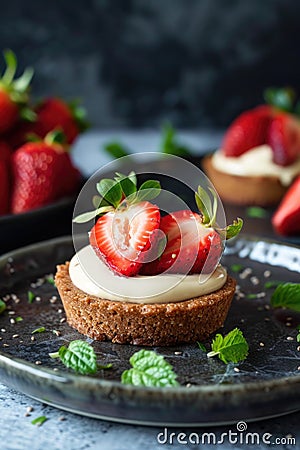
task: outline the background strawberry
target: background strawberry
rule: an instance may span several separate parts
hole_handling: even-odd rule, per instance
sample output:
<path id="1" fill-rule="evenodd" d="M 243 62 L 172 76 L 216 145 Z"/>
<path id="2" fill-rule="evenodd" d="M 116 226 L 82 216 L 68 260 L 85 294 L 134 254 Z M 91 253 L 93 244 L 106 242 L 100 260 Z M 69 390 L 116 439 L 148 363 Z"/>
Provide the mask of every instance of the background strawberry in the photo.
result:
<path id="1" fill-rule="evenodd" d="M 289 189 L 282 200 L 272 219 L 272 223 L 275 230 L 278 234 L 289 236 L 295 234 L 300 234 L 300 175 Z"/>
<path id="2" fill-rule="evenodd" d="M 50 203 L 64 195 L 68 195 L 74 192 L 78 186 L 80 178 L 78 170 L 74 167 L 64 146 L 55 141 L 55 135 L 51 134 L 46 137 L 44 141 L 30 142 L 19 148 L 12 156 L 12 168 L 14 181 L 11 204 L 12 213 L 21 213 Z"/>
<path id="3" fill-rule="evenodd" d="M 263 105 L 250 110 L 246 111 L 236 118 L 227 130 L 224 136 L 222 144 L 222 150 L 225 155 L 229 157 L 237 157 L 251 149 L 266 143 L 268 130 L 273 114 L 273 110 L 271 106 Z"/>
<path id="4" fill-rule="evenodd" d="M 72 144 L 80 132 L 84 131 L 87 127 L 87 123 L 85 119 L 85 112 L 83 108 L 79 106 L 74 102 L 69 104 L 57 97 L 53 97 L 44 100 L 38 104 L 35 110 L 37 117 L 33 128 L 33 132 L 42 138 L 51 131 L 58 128 L 62 130 L 66 137 L 67 143 Z"/>
<path id="5" fill-rule="evenodd" d="M 276 114 L 269 127 L 267 141 L 273 152 L 273 161 L 279 165 L 284 166 L 292 164 L 300 155 L 300 120 L 293 115 L 288 113 L 283 112 Z"/>
<path id="6" fill-rule="evenodd" d="M 16 55 L 10 50 L 3 52 L 7 67 L 0 81 L 0 133 L 8 132 L 16 123 L 21 115 L 28 116 L 28 110 L 27 106 L 28 100 L 28 88 L 33 75 L 33 70 L 29 68 L 25 70 L 22 76 L 18 79 L 14 79 L 16 71 L 17 65 Z"/>

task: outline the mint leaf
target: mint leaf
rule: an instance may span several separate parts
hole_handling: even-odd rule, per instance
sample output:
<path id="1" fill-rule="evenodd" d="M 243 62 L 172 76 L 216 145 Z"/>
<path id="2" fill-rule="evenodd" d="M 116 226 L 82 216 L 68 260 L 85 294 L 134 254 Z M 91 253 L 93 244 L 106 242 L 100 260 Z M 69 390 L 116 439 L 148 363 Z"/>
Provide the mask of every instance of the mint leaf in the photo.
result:
<path id="1" fill-rule="evenodd" d="M 45 332 L 46 330 L 46 328 L 44 327 L 40 327 L 38 328 L 37 328 L 30 333 L 32 334 Z"/>
<path id="2" fill-rule="evenodd" d="M 171 124 L 168 123 L 163 126 L 162 132 L 161 151 L 162 153 L 175 155 L 181 157 L 191 157 L 191 153 L 189 149 L 181 144 L 177 141 L 177 137 L 175 129 L 173 128 Z"/>
<path id="3" fill-rule="evenodd" d="M 53 276 L 47 276 L 46 278 L 46 282 L 48 282 L 50 284 L 55 285 L 55 282 Z"/>
<path id="4" fill-rule="evenodd" d="M 76 372 L 83 374 L 92 374 L 96 372 L 97 368 L 96 355 L 92 346 L 85 341 L 79 340 L 75 340 L 70 342 L 68 348 L 61 346 L 57 352 L 48 354 L 51 358 L 55 358 L 59 357 L 65 366 L 72 369 Z"/>
<path id="5" fill-rule="evenodd" d="M 198 347 L 203 351 L 204 351 L 206 354 L 207 350 L 204 344 L 199 342 L 197 342 Z"/>
<path id="6" fill-rule="evenodd" d="M 240 264 L 232 264 L 230 267 L 231 271 L 235 273 L 237 273 L 241 271 L 244 267 Z"/>
<path id="7" fill-rule="evenodd" d="M 296 311 L 300 312 L 300 284 L 294 283 L 284 283 L 277 286 L 271 297 L 271 305 L 275 308 L 282 307 Z"/>
<path id="8" fill-rule="evenodd" d="M 40 426 L 46 421 L 48 420 L 46 416 L 41 416 L 37 417 L 38 418 L 32 420 L 31 423 L 31 424 L 35 425 Z"/>
<path id="9" fill-rule="evenodd" d="M 216 335 L 212 343 L 212 351 L 207 354 L 208 357 L 218 356 L 220 360 L 222 360 L 226 365 L 230 362 L 236 363 L 245 359 L 248 354 L 249 347 L 247 342 L 243 335 L 242 331 L 237 328 L 235 328 L 224 337 L 220 334 Z"/>
<path id="10" fill-rule="evenodd" d="M 268 217 L 268 213 L 264 208 L 255 206 L 251 206 L 253 207 L 249 207 L 246 209 L 246 213 L 249 218 L 266 218 Z"/>
<path id="11" fill-rule="evenodd" d="M 15 322 L 19 322 L 23 321 L 23 318 L 20 316 L 19 316 L 15 318 Z"/>
<path id="12" fill-rule="evenodd" d="M 130 153 L 126 147 L 122 144 L 120 142 L 114 141 L 116 142 L 111 142 L 104 145 L 104 148 L 107 153 L 111 156 L 117 159 L 126 156 L 128 156 Z"/>
<path id="13" fill-rule="evenodd" d="M 6 303 L 2 300 L 0 300 L 0 314 L 6 310 Z"/>
<path id="14" fill-rule="evenodd" d="M 28 299 L 28 303 L 31 304 L 34 300 L 36 296 L 35 295 L 32 291 L 28 291 L 27 295 Z"/>
<path id="15" fill-rule="evenodd" d="M 178 386 L 178 382 L 176 380 L 177 376 L 174 372 L 172 367 L 162 356 L 153 351 L 143 349 L 133 354 L 130 361 L 132 368 L 123 372 L 121 378 L 121 382 L 124 384 L 129 384 L 137 386 L 158 387 L 165 387 Z"/>
<path id="16" fill-rule="evenodd" d="M 274 288 L 281 284 L 283 284 L 283 282 L 282 281 L 274 280 L 272 281 L 268 281 L 264 284 L 264 288 L 267 289 Z"/>

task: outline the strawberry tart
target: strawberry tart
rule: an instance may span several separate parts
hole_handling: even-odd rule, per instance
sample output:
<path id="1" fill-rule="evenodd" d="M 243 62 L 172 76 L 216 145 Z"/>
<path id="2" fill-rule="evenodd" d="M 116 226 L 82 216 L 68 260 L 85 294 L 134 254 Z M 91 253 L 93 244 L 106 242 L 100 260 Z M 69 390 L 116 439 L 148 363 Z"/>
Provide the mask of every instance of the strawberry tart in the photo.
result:
<path id="1" fill-rule="evenodd" d="M 223 241 L 238 234 L 242 226 L 242 220 L 238 219 L 231 225 L 221 229 L 216 222 L 216 200 L 214 191 L 207 192 L 200 186 L 194 197 L 200 212 L 182 210 L 163 215 L 161 210 L 152 201 L 160 192 L 159 182 L 148 180 L 138 188 L 135 173 L 126 176 L 119 174 L 112 180 L 105 179 L 96 185 L 100 196 L 96 210 L 82 214 L 74 219 L 77 224 L 96 219 L 89 234 L 89 244 L 78 251 L 70 261 L 58 266 L 55 281 L 70 325 L 83 334 L 97 340 L 109 340 L 116 343 L 126 343 L 138 345 L 171 345 L 202 340 L 222 326 L 226 318 L 235 290 L 236 283 L 219 263 L 223 250 Z"/>
<path id="2" fill-rule="evenodd" d="M 300 120 L 293 114 L 269 105 L 262 105 L 253 109 L 246 111 L 235 119 L 226 132 L 220 149 L 213 154 L 204 158 L 203 168 L 223 200 L 233 204 L 266 206 L 278 204 L 293 181 L 300 173 Z"/>

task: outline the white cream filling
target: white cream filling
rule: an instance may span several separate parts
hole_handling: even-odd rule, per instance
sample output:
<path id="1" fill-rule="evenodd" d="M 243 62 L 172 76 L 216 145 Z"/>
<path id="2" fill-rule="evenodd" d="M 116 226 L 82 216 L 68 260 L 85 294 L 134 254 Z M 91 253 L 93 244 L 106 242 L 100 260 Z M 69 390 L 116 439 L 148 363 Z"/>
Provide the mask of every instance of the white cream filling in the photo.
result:
<path id="1" fill-rule="evenodd" d="M 283 186 L 288 186 L 299 173 L 300 175 L 300 158 L 295 162 L 288 166 L 279 166 L 272 161 L 273 156 L 271 147 L 268 145 L 261 145 L 250 150 L 238 157 L 228 157 L 223 154 L 221 149 L 219 150 L 213 155 L 212 164 L 218 171 L 234 175 L 243 176 L 275 176 L 279 178 Z"/>
<path id="2" fill-rule="evenodd" d="M 227 278 L 227 272 L 220 264 L 216 269 L 212 275 L 203 275 L 195 274 L 191 275 L 173 274 L 164 274 L 153 276 L 142 276 L 128 277 L 118 276 L 105 265 L 95 253 L 91 246 L 86 246 L 75 255 L 70 262 L 69 273 L 73 284 L 82 291 L 86 293 L 103 299 L 133 303 L 147 304 L 160 303 L 169 303 L 178 302 L 211 293 L 223 287 Z"/>

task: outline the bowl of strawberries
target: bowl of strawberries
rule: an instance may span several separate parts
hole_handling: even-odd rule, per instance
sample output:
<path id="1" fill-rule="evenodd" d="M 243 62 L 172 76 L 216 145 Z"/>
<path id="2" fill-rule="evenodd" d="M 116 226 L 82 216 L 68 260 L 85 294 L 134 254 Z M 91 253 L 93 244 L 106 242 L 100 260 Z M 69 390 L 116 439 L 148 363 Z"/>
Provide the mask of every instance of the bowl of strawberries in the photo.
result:
<path id="1" fill-rule="evenodd" d="M 16 78 L 17 59 L 10 49 L 4 53 L 6 68 L 0 80 L 0 253 L 43 239 L 54 237 L 63 234 L 69 234 L 73 208 L 76 197 L 82 184 L 82 176 L 73 163 L 71 155 L 72 145 L 78 136 L 87 127 L 84 115 L 84 111 L 78 104 L 69 103 L 58 97 L 45 98 L 34 105 L 29 94 L 33 72 L 32 68 L 27 68 L 20 77 Z"/>

